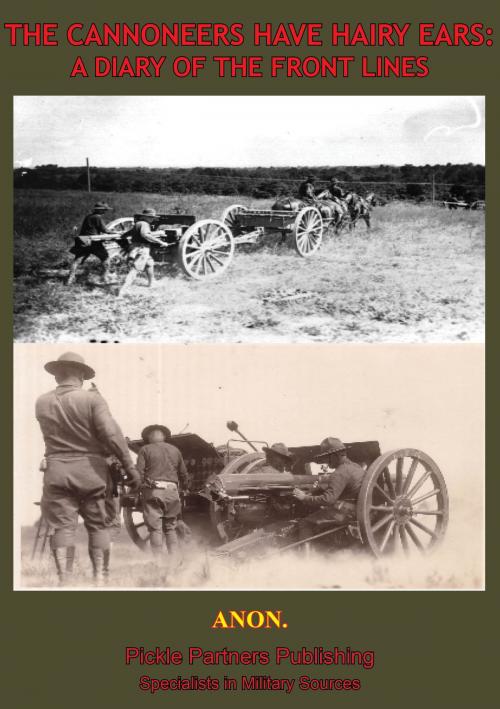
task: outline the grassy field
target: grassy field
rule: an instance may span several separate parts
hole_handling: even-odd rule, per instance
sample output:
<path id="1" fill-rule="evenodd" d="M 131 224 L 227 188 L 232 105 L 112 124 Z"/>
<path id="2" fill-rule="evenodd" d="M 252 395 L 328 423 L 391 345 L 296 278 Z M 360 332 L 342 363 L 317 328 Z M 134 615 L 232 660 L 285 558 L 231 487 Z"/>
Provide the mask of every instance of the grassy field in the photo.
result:
<path id="1" fill-rule="evenodd" d="M 236 201 L 252 207 L 269 208 L 271 201 L 206 195 L 169 196 L 138 194 L 88 194 L 81 192 L 19 190 L 15 200 L 15 336 L 17 341 L 107 340 L 256 342 L 353 341 L 477 341 L 483 338 L 484 212 L 450 211 L 428 205 L 396 203 L 374 209 L 371 233 L 360 224 L 354 232 L 326 238 L 319 252 L 309 259 L 301 259 L 290 246 L 277 244 L 275 237 L 258 246 L 240 246 L 228 271 L 218 279 L 203 283 L 187 280 L 174 263 L 158 268 L 159 287 L 150 291 L 141 277 L 126 298 L 117 301 L 116 288 L 97 285 L 98 262 L 92 259 L 74 286 L 67 288 L 63 281 L 70 263 L 71 232 L 95 200 L 103 197 L 115 207 L 109 218 L 130 215 L 146 205 L 167 212 L 176 207 L 199 218 L 220 217 L 223 209 Z"/>
<path id="2" fill-rule="evenodd" d="M 444 543 L 432 555 L 404 557 L 398 555 L 376 560 L 366 553 L 347 550 L 325 553 L 310 552 L 307 556 L 291 551 L 278 555 L 249 558 L 243 563 L 215 557 L 208 548 L 196 544 L 185 550 L 182 564 L 174 568 L 169 566 L 167 554 L 156 562 L 148 551 L 144 552 L 135 547 L 123 528 L 113 548 L 112 573 L 108 588 L 129 589 L 161 588 L 218 589 L 350 589 L 369 590 L 392 589 L 480 589 L 483 584 L 482 513 L 480 499 L 466 500 L 460 494 L 460 499 L 452 497 L 452 516 Z M 31 561 L 34 531 L 33 527 L 23 527 L 21 537 L 21 554 L 20 587 L 30 589 L 43 588 L 56 589 L 58 585 L 53 562 L 48 551 Z M 93 588 L 91 570 L 86 547 L 86 534 L 80 525 L 74 576 L 71 587 L 89 589 Z"/>

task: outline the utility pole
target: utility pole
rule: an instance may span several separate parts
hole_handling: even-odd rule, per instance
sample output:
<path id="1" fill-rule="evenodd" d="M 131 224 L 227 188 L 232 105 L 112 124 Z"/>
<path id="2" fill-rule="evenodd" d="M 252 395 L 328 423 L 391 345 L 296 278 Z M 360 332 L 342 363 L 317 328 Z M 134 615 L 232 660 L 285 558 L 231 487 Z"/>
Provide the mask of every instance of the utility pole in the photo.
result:
<path id="1" fill-rule="evenodd" d="M 435 175 L 433 171 L 432 176 L 432 204 L 436 203 L 435 202 Z"/>
<path id="2" fill-rule="evenodd" d="M 87 156 L 86 160 L 87 180 L 87 188 L 89 193 L 91 193 L 92 189 L 91 188 L 91 179 L 90 172 L 89 159 Z"/>

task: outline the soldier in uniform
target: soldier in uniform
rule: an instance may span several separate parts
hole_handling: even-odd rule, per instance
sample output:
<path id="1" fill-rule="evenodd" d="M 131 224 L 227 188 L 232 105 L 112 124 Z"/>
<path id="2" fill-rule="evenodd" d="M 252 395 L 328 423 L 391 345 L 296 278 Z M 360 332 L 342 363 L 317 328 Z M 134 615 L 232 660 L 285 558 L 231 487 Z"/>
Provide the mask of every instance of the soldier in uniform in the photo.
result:
<path id="1" fill-rule="evenodd" d="M 75 280 L 78 267 L 83 264 L 90 255 L 95 255 L 101 262 L 103 270 L 103 280 L 106 284 L 112 282 L 109 272 L 109 254 L 101 241 L 92 240 L 91 236 L 106 235 L 112 235 L 114 232 L 108 229 L 102 215 L 112 208 L 106 203 L 97 201 L 91 214 L 87 215 L 84 219 L 81 227 L 79 236 L 76 236 L 74 245 L 69 251 L 75 255 L 74 260 L 70 268 L 70 272 L 66 284 L 71 285 Z"/>
<path id="2" fill-rule="evenodd" d="M 308 176 L 305 181 L 302 182 L 299 187 L 298 194 L 299 199 L 308 204 L 316 204 L 317 201 L 315 192 L 315 188 L 314 184 L 317 179 L 313 176 Z"/>
<path id="3" fill-rule="evenodd" d="M 345 192 L 342 188 L 339 181 L 336 177 L 331 177 L 330 182 L 328 186 L 329 191 L 333 198 L 339 200 L 343 200 L 346 196 Z"/>
<path id="4" fill-rule="evenodd" d="M 161 230 L 151 231 L 151 222 L 156 218 L 156 211 L 151 208 L 146 208 L 140 215 L 136 215 L 134 227 L 123 236 L 131 236 L 131 247 L 128 253 L 127 259 L 129 264 L 129 271 L 121 288 L 118 295 L 120 297 L 129 290 L 138 273 L 145 271 L 148 279 L 149 288 L 154 286 L 154 262 L 150 252 L 151 243 L 163 248 L 167 245 L 158 237 L 166 234 Z"/>
<path id="5" fill-rule="evenodd" d="M 268 447 L 263 447 L 266 457 L 266 465 L 260 468 L 259 472 L 267 472 L 271 473 L 282 472 L 289 468 L 292 460 L 292 456 L 289 452 L 287 446 L 283 443 L 275 443 Z"/>
<path id="6" fill-rule="evenodd" d="M 139 477 L 134 466 L 121 430 L 112 417 L 105 401 L 96 389 L 83 390 L 83 382 L 94 377 L 95 373 L 77 353 L 68 352 L 45 365 L 45 370 L 54 376 L 57 384 L 56 389 L 40 396 L 36 403 L 36 416 L 44 438 L 46 465 L 41 505 L 44 517 L 54 530 L 51 546 L 61 584 L 72 571 L 78 514 L 82 516 L 88 534 L 90 555 L 95 581 L 100 584 L 109 575 L 110 545 L 106 505 L 106 500 L 111 482 L 106 457 L 110 454 L 115 454 L 125 470 L 131 487 L 138 487 Z"/>
<path id="7" fill-rule="evenodd" d="M 188 475 L 182 455 L 176 447 L 167 442 L 171 436 L 170 430 L 164 426 L 155 424 L 147 426 L 143 431 L 141 435 L 145 444 L 139 451 L 137 459 L 137 468 L 141 477 L 143 494 L 143 510 L 144 520 L 150 533 L 150 541 L 152 552 L 156 555 L 160 554 L 162 550 L 164 533 L 169 554 L 176 556 L 178 551 L 177 528 L 177 518 L 181 513 L 181 504 L 179 489 L 183 492 L 188 489 Z"/>
<path id="8" fill-rule="evenodd" d="M 314 535 L 316 523 L 326 521 L 331 522 L 333 527 L 336 524 L 344 524 L 355 519 L 356 503 L 365 473 L 362 467 L 348 459 L 345 446 L 339 438 L 329 437 L 321 441 L 321 453 L 316 457 L 316 461 L 326 461 L 331 471 L 310 494 L 295 487 L 293 493 L 294 497 L 313 512 L 301 520 L 299 524 L 299 538 L 303 539 Z"/>

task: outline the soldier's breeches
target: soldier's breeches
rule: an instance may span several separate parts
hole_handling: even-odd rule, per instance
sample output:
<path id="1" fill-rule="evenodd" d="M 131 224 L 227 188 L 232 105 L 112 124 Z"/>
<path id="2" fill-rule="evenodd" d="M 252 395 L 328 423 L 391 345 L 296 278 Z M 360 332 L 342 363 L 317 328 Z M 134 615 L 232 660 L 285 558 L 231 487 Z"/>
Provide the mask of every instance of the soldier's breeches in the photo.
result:
<path id="1" fill-rule="evenodd" d="M 150 541 L 152 549 L 161 548 L 163 541 L 163 531 L 167 532 L 171 530 L 175 533 L 176 521 L 176 517 L 180 512 L 181 509 L 179 496 L 176 488 L 166 490 L 156 489 L 145 489 L 143 493 L 143 514 L 146 525 L 150 533 Z"/>
<path id="2" fill-rule="evenodd" d="M 79 515 L 82 517 L 89 536 L 89 547 L 105 549 L 109 547 L 109 534 L 106 523 L 106 509 L 105 502 L 109 479 L 106 462 L 102 458 L 92 456 L 66 460 L 49 458 L 44 477 L 44 485 L 42 499 L 42 511 L 46 520 L 55 529 L 51 544 L 52 548 L 73 546 Z"/>

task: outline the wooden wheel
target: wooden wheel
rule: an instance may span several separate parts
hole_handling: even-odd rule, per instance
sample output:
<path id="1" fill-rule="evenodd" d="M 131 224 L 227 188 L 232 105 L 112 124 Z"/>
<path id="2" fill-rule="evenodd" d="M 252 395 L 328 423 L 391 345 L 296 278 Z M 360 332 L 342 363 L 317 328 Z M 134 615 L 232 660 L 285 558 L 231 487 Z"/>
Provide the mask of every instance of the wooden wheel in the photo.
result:
<path id="1" fill-rule="evenodd" d="M 426 454 L 416 449 L 407 448 L 388 452 L 375 460 L 368 469 L 362 485 L 357 504 L 357 516 L 363 542 L 376 557 L 400 550 L 406 553 L 417 551 L 425 553 L 437 544 L 444 536 L 448 522 L 449 508 L 447 489 L 442 473 L 435 462 Z"/>
<path id="2" fill-rule="evenodd" d="M 221 221 L 230 229 L 233 236 L 237 236 L 242 233 L 242 229 L 238 222 L 237 216 L 243 212 L 245 212 L 248 210 L 242 205 L 234 204 L 224 210 L 223 215 L 222 213 Z"/>
<path id="3" fill-rule="evenodd" d="M 134 217 L 122 217 L 114 220 L 110 222 L 106 225 L 107 228 L 120 234 L 124 233 L 130 230 L 134 225 Z"/>
<path id="4" fill-rule="evenodd" d="M 131 539 L 140 549 L 144 550 L 148 547 L 150 534 L 145 524 L 142 511 L 132 507 L 123 507 L 123 514 L 125 527 Z"/>
<path id="5" fill-rule="evenodd" d="M 205 219 L 197 222 L 187 229 L 180 241 L 178 255 L 180 265 L 185 274 L 191 278 L 201 280 L 219 275 L 226 270 L 232 259 L 234 252 L 234 240 L 230 229 L 220 221 L 211 219 Z"/>
<path id="6" fill-rule="evenodd" d="M 320 212 L 316 207 L 311 206 L 307 206 L 302 209 L 298 213 L 293 226 L 294 242 L 295 248 L 302 257 L 308 257 L 317 251 L 321 244 L 323 233 L 323 221 Z"/>

